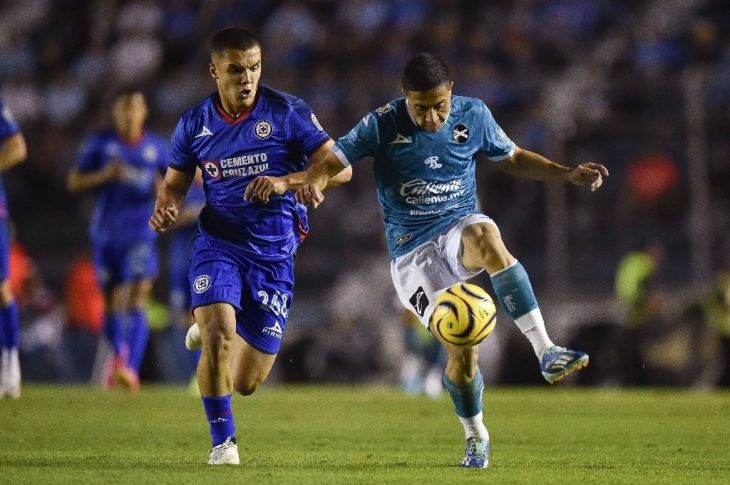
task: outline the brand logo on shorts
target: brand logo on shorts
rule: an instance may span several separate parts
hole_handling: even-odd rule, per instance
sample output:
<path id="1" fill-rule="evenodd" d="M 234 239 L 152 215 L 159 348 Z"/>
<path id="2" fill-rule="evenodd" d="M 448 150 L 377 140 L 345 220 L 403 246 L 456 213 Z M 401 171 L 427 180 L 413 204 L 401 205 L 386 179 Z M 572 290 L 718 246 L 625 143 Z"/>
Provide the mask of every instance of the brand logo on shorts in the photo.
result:
<path id="1" fill-rule="evenodd" d="M 264 140 L 270 137 L 272 133 L 273 129 L 272 128 L 272 124 L 267 120 L 261 120 L 254 126 L 254 132 L 256 136 L 260 139 Z"/>
<path id="2" fill-rule="evenodd" d="M 396 244 L 399 245 L 403 244 L 411 240 L 412 238 L 412 234 L 408 233 L 408 234 L 401 235 L 396 238 Z"/>
<path id="3" fill-rule="evenodd" d="M 211 279 L 209 275 L 200 275 L 195 278 L 193 285 L 193 289 L 195 293 L 202 294 L 210 288 L 211 283 Z"/>
<path id="4" fill-rule="evenodd" d="M 262 333 L 280 339 L 282 338 L 283 331 L 279 323 L 275 322 L 272 326 L 268 327 L 265 327 L 262 329 Z"/>
<path id="5" fill-rule="evenodd" d="M 423 317 L 426 309 L 429 305 L 429 301 L 427 297 L 423 288 L 419 286 L 415 293 L 411 297 L 409 301 L 413 306 L 415 311 L 419 316 Z"/>

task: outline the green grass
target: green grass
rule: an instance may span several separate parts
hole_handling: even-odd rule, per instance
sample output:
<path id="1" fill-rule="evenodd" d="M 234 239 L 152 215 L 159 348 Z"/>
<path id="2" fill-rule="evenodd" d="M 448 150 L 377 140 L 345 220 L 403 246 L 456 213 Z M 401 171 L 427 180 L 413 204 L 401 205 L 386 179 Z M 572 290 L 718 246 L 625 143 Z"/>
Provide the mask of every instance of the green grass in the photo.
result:
<path id="1" fill-rule="evenodd" d="M 668 390 L 608 391 L 548 386 L 530 389 L 490 388 L 485 395 L 485 414 L 492 441 L 492 464 L 489 470 L 467 470 L 456 467 L 463 448 L 463 433 L 447 397 L 435 400 L 405 395 L 391 389 L 376 387 L 268 386 L 249 398 L 234 397 L 242 467 L 211 468 L 206 465 L 209 439 L 200 401 L 182 388 L 147 387 L 137 395 L 103 392 L 93 388 L 26 385 L 19 401 L 0 401 L 0 483 L 217 483 L 433 483 L 495 482 L 500 483 L 728 483 L 730 479 L 730 392 L 699 392 Z"/>

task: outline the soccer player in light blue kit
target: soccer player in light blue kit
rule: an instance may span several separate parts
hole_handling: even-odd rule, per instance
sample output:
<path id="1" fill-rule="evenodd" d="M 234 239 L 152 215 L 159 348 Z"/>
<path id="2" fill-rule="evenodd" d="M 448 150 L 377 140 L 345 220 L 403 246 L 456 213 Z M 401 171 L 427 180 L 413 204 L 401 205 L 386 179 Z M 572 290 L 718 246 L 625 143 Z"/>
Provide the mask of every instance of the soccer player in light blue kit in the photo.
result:
<path id="1" fill-rule="evenodd" d="M 401 303 L 416 313 L 427 327 L 436 297 L 453 284 L 468 280 L 485 269 L 490 274 L 498 300 L 533 346 L 544 378 L 551 383 L 588 364 L 588 354 L 555 346 L 549 338 L 526 271 L 505 247 L 496 223 L 476 209 L 475 155 L 482 151 L 503 171 L 518 176 L 538 180 L 562 180 L 597 189 L 608 172 L 602 165 L 588 162 L 572 168 L 554 163 L 537 154 L 517 147 L 500 128 L 483 102 L 477 99 L 452 95 L 452 83 L 447 66 L 441 59 L 429 54 L 420 54 L 407 62 L 402 79 L 405 97 L 395 100 L 368 114 L 345 136 L 338 140 L 331 153 L 303 173 L 282 177 L 260 177 L 249 185 L 246 196 L 266 201 L 272 195 L 295 189 L 300 200 L 316 207 L 323 199 L 322 193 L 330 177 L 364 157 L 374 156 L 374 171 L 379 201 L 385 214 L 385 230 L 391 258 L 392 278 Z M 482 419 L 483 378 L 477 365 L 478 347 L 458 347 L 442 341 L 449 353 L 443 382 L 454 403 L 456 412 L 464 428 L 467 441 L 462 466 L 485 469 L 489 463 L 489 435 Z"/>
<path id="2" fill-rule="evenodd" d="M 233 389 L 245 396 L 252 394 L 266 379 L 279 351 L 293 297 L 295 252 L 308 232 L 306 208 L 295 200 L 295 194 L 285 194 L 272 198 L 265 204 L 242 197 L 247 185 L 259 174 L 279 176 L 306 169 L 307 160 L 315 163 L 329 152 L 333 142 L 322 128 L 311 110 L 302 100 L 259 83 L 262 64 L 260 44 L 249 31 L 238 28 L 226 28 L 213 36 L 209 70 L 218 90 L 182 116 L 173 137 L 171 161 L 150 220 L 150 226 L 161 233 L 176 221 L 182 201 L 192 181 L 197 166 L 203 170 L 206 204 L 199 218 L 199 228 L 194 240 L 189 274 L 195 323 L 186 335 L 186 345 L 190 350 L 203 347 L 197 371 L 198 384 L 210 430 L 212 446 L 208 463 L 212 465 L 239 465 L 231 398 Z M 330 186 L 349 180 L 349 168 L 329 181 Z"/>
<path id="3" fill-rule="evenodd" d="M 147 346 L 149 334 L 146 312 L 146 305 L 158 268 L 157 235 L 147 225 L 148 216 L 154 205 L 155 190 L 167 168 L 168 148 L 165 140 L 143 130 L 148 111 L 143 93 L 133 88 L 122 89 L 115 95 L 112 110 L 114 130 L 104 131 L 90 137 L 85 144 L 73 169 L 68 173 L 68 187 L 71 192 L 94 190 L 96 202 L 90 229 L 94 261 L 100 286 L 105 296 L 104 334 L 113 349 L 113 355 L 106 367 L 103 384 L 107 388 L 115 387 L 118 383 L 133 391 L 139 388 L 138 372 Z"/>
<path id="4" fill-rule="evenodd" d="M 11 244 L 7 222 L 8 212 L 6 197 L 4 187 L 0 178 L 0 399 L 7 398 L 16 399 L 20 397 L 21 389 L 21 375 L 19 358 L 20 328 L 18 310 L 11 289 L 9 279 L 9 252 Z M 27 156 L 27 146 L 24 138 L 8 107 L 0 100 L 0 173 L 4 172 L 25 160 Z"/>

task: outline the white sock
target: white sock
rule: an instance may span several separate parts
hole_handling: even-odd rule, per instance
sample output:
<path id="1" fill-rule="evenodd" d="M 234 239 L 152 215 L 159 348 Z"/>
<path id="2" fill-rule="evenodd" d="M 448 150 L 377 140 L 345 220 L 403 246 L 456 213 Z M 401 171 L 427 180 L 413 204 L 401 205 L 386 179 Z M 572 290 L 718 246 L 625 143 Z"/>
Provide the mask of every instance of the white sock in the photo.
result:
<path id="1" fill-rule="evenodd" d="M 482 420 L 483 414 L 484 413 L 480 412 L 478 414 L 470 418 L 466 418 L 459 416 L 459 419 L 464 428 L 466 439 L 473 437 L 477 437 L 485 441 L 489 441 L 489 434 Z"/>
<path id="2" fill-rule="evenodd" d="M 515 323 L 523 334 L 528 338 L 538 359 L 542 359 L 542 356 L 547 349 L 554 345 L 548 336 L 545 327 L 544 320 L 538 307 L 515 320 Z"/>

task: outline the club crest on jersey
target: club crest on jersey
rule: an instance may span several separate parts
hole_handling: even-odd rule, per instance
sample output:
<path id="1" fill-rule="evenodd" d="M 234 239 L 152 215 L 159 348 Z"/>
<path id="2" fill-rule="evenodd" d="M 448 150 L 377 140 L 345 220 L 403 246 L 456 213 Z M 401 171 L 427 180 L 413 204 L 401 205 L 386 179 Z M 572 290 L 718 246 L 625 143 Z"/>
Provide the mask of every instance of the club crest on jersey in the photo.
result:
<path id="1" fill-rule="evenodd" d="M 428 165 L 429 168 L 434 169 L 441 168 L 443 164 L 439 163 L 439 156 L 430 156 L 424 160 L 424 164 Z"/>
<path id="2" fill-rule="evenodd" d="M 460 125 L 455 126 L 452 132 L 452 137 L 456 142 L 460 144 L 466 142 L 469 137 L 469 131 L 468 127 L 462 124 L 458 124 Z"/>
<path id="3" fill-rule="evenodd" d="M 386 104 L 376 109 L 375 112 L 380 115 L 382 115 L 392 110 L 392 106 L 390 104 Z"/>
<path id="4" fill-rule="evenodd" d="M 149 163 L 153 163 L 157 157 L 158 156 L 158 152 L 155 146 L 150 144 L 151 145 L 146 145 L 143 151 L 142 155 L 145 162 Z"/>
<path id="5" fill-rule="evenodd" d="M 311 113 L 311 120 L 315 127 L 319 129 L 320 131 L 324 131 L 324 129 L 318 120 L 314 113 Z"/>
<path id="6" fill-rule="evenodd" d="M 209 160 L 203 162 L 203 167 L 206 173 L 212 178 L 217 179 L 221 179 L 221 172 L 217 162 L 214 160 Z"/>
<path id="7" fill-rule="evenodd" d="M 257 122 L 254 128 L 254 133 L 259 139 L 264 140 L 270 137 L 273 131 L 272 124 L 267 120 L 264 119 Z"/>
<path id="8" fill-rule="evenodd" d="M 209 275 L 202 274 L 196 277 L 193 283 L 193 289 L 196 293 L 201 294 L 209 289 L 212 281 Z"/>

